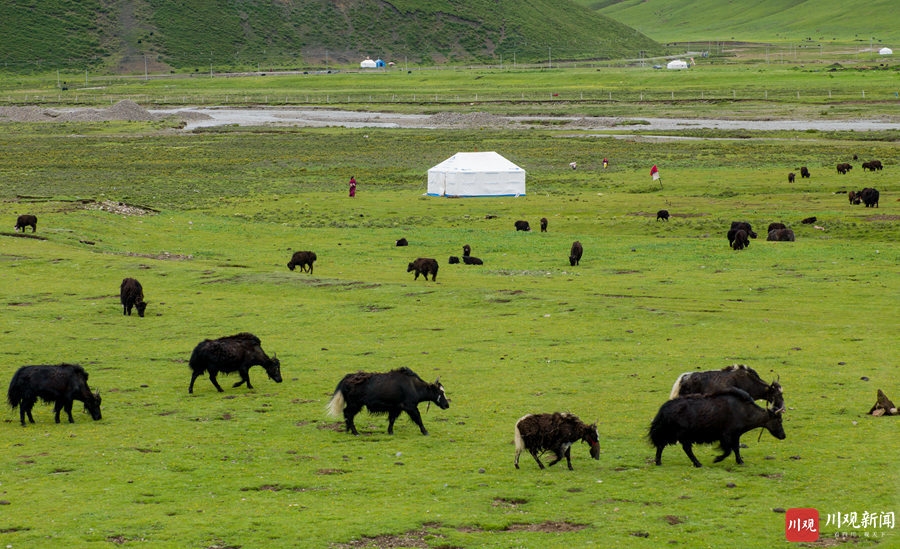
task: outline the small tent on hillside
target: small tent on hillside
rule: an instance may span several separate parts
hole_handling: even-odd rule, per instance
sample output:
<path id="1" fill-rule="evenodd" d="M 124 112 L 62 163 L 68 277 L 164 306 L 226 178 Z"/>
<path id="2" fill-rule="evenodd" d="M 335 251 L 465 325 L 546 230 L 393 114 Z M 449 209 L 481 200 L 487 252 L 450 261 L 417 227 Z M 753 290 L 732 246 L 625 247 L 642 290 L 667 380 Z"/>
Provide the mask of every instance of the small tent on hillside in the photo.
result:
<path id="1" fill-rule="evenodd" d="M 688 69 L 689 67 L 688 63 L 683 60 L 672 60 L 667 65 L 667 69 L 672 70 L 679 70 Z"/>
<path id="2" fill-rule="evenodd" d="M 887 47 L 884 47 L 879 50 L 879 54 L 882 55 L 892 55 L 893 53 L 892 49 Z"/>
<path id="3" fill-rule="evenodd" d="M 526 171 L 495 152 L 460 152 L 428 170 L 427 187 L 427 195 L 432 196 L 461 197 L 488 197 L 525 195 Z"/>

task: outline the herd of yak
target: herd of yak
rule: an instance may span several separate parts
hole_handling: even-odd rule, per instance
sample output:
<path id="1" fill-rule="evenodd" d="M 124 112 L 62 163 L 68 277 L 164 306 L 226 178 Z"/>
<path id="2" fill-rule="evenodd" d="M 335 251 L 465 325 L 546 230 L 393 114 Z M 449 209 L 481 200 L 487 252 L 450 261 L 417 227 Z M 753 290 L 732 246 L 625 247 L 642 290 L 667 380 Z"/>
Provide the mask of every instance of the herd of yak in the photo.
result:
<path id="1" fill-rule="evenodd" d="M 779 439 L 785 438 L 781 417 L 785 409 L 782 389 L 778 381 L 767 383 L 752 369 L 742 365 L 733 365 L 720 370 L 684 373 L 676 380 L 668 400 L 660 408 L 650 425 L 647 438 L 656 449 L 655 463 L 659 466 L 665 446 L 680 444 L 694 466 L 701 467 L 692 450 L 693 444 L 719 443 L 722 453 L 713 460 L 718 463 L 733 453 L 738 464 L 743 463 L 740 453 L 740 436 L 751 430 L 762 427 Z M 450 407 L 440 380 L 428 383 L 406 367 L 383 373 L 361 372 L 348 374 L 340 380 L 327 407 L 330 416 L 343 417 L 347 432 L 359 435 L 353 419 L 364 407 L 372 414 L 388 414 L 388 434 L 393 434 L 394 422 L 404 411 L 427 436 L 418 407 L 421 402 L 435 403 L 442 410 Z M 31 411 L 38 400 L 54 404 L 55 422 L 60 423 L 60 412 L 65 410 L 71 424 L 73 401 L 81 401 L 94 420 L 101 420 L 99 392 L 92 392 L 88 385 L 88 374 L 80 365 L 63 363 L 58 365 L 33 365 L 20 367 L 13 376 L 7 394 L 9 406 L 19 409 L 21 424 L 34 423 Z M 539 457 L 546 452 L 554 455 L 550 467 L 566 457 L 568 468 L 572 469 L 570 451 L 572 445 L 580 441 L 589 444 L 591 458 L 599 459 L 599 434 L 596 424 L 586 424 L 573 414 L 558 413 L 527 414 L 516 422 L 514 430 L 515 452 L 514 466 L 518 469 L 520 454 L 527 449 L 541 469 L 545 467 Z M 193 349 L 189 362 L 192 373 L 188 392 L 193 393 L 196 378 L 206 373 L 217 391 L 224 392 L 217 379 L 218 374 L 238 373 L 241 379 L 232 386 L 252 388 L 248 372 L 252 366 L 262 366 L 271 380 L 281 384 L 280 360 L 263 352 L 259 338 L 248 332 L 201 342 Z M 126 277 L 119 287 L 124 316 L 135 310 L 143 317 L 147 306 L 140 281 Z M 739 250 L 749 246 L 749 239 L 758 237 L 749 223 L 735 221 L 727 232 L 730 247 Z M 407 271 L 434 281 L 438 271 L 438 262 L 431 258 L 419 258 L 409 263 Z M 311 251 L 297 251 L 286 266 L 312 274 L 317 255 Z M 848 193 L 850 203 L 878 207 L 879 192 L 871 187 Z M 782 223 L 771 223 L 767 232 L 769 241 L 794 241 L 794 232 Z M 37 219 L 35 215 L 19 215 L 14 230 L 36 229 Z M 570 266 L 578 265 L 583 253 L 581 242 L 574 241 L 569 254 Z M 471 255 L 471 246 L 463 245 L 462 263 L 469 265 L 482 265 L 484 261 Z M 529 221 L 519 220 L 514 223 L 516 231 L 531 231 Z M 882 170 L 881 161 L 863 162 L 864 170 Z M 670 214 L 667 210 L 659 210 L 656 221 L 668 221 Z M 838 172 L 845 175 L 853 166 L 843 163 L 837 166 Z M 547 232 L 548 220 L 541 218 L 541 232 Z M 801 177 L 810 178 L 808 168 L 801 167 Z M 407 239 L 396 240 L 396 246 L 408 246 Z M 449 264 L 460 263 L 460 257 L 450 256 Z M 766 408 L 756 405 L 756 400 L 765 400 Z M 794 182 L 794 173 L 789 173 L 789 181 Z"/>

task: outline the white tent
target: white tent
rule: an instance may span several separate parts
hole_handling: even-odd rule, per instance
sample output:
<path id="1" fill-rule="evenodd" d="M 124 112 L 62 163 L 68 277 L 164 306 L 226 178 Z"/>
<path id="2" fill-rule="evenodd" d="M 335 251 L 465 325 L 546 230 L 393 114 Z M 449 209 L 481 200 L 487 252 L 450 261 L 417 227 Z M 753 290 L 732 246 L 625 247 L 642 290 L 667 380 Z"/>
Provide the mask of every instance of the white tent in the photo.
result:
<path id="1" fill-rule="evenodd" d="M 879 54 L 882 55 L 892 55 L 893 53 L 892 49 L 887 47 L 884 47 L 879 50 Z"/>
<path id="2" fill-rule="evenodd" d="M 367 58 L 360 63 L 360 67 L 363 68 L 377 68 L 376 61 Z"/>
<path id="3" fill-rule="evenodd" d="M 683 60 L 672 60 L 667 65 L 667 69 L 674 70 L 679 70 L 688 69 L 689 67 L 688 63 Z"/>
<path id="4" fill-rule="evenodd" d="M 428 170 L 427 191 L 428 196 L 467 197 L 512 196 L 525 195 L 525 171 L 496 152 L 460 152 Z"/>

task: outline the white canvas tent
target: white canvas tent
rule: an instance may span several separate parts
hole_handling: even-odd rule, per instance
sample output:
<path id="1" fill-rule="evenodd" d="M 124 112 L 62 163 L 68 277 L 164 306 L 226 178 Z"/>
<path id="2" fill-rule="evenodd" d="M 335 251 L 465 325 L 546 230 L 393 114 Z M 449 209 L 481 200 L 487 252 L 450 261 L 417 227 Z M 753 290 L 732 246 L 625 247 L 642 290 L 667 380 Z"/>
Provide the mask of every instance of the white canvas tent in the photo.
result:
<path id="1" fill-rule="evenodd" d="M 360 63 L 360 67 L 363 68 L 377 68 L 376 61 L 367 58 Z"/>
<path id="2" fill-rule="evenodd" d="M 688 63 L 683 60 L 672 60 L 667 65 L 667 69 L 674 70 L 679 70 L 688 69 L 689 67 Z"/>
<path id="3" fill-rule="evenodd" d="M 879 50 L 879 54 L 882 55 L 892 55 L 893 53 L 892 49 L 887 47 L 884 47 Z"/>
<path id="4" fill-rule="evenodd" d="M 428 170 L 427 196 L 468 197 L 513 196 L 525 195 L 526 171 L 495 152 L 490 152 L 459 152 Z"/>

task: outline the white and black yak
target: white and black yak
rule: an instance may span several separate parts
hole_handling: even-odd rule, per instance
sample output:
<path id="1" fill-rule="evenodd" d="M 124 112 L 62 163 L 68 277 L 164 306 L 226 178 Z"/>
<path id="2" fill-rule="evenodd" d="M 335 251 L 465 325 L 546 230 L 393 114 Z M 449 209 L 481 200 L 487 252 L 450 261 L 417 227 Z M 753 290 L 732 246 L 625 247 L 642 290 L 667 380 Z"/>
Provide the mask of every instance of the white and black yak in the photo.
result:
<path id="1" fill-rule="evenodd" d="M 388 434 L 393 434 L 393 427 L 396 420 L 403 411 L 419 426 L 422 435 L 428 435 L 417 407 L 420 402 L 433 402 L 442 410 L 450 407 L 443 387 L 437 379 L 434 383 L 427 383 L 409 368 L 402 367 L 385 373 L 360 372 L 348 374 L 339 382 L 327 407 L 329 415 L 336 417 L 344 417 L 347 432 L 358 435 L 354 422 L 354 418 L 364 406 L 371 414 L 388 414 Z"/>
<path id="2" fill-rule="evenodd" d="M 783 412 L 785 408 L 783 389 L 778 380 L 774 380 L 770 383 L 766 383 L 754 369 L 742 364 L 736 364 L 717 370 L 687 372 L 680 375 L 675 382 L 670 393 L 670 399 L 692 394 L 705 394 L 723 391 L 732 388 L 737 388 L 746 392 L 755 400 L 762 399 L 772 404 L 773 409 L 777 412 Z"/>
<path id="3" fill-rule="evenodd" d="M 572 445 L 580 440 L 590 444 L 590 454 L 593 459 L 599 459 L 599 436 L 596 424 L 587 425 L 573 414 L 555 412 L 557 413 L 529 414 L 519 419 L 515 426 L 514 434 L 516 451 L 514 465 L 519 469 L 519 458 L 522 451 L 527 449 L 533 457 L 541 469 L 545 468 L 538 455 L 549 451 L 554 453 L 555 459 L 547 465 L 552 467 L 564 457 L 567 461 L 568 469 L 573 470 L 570 454 L 570 449 Z"/>

